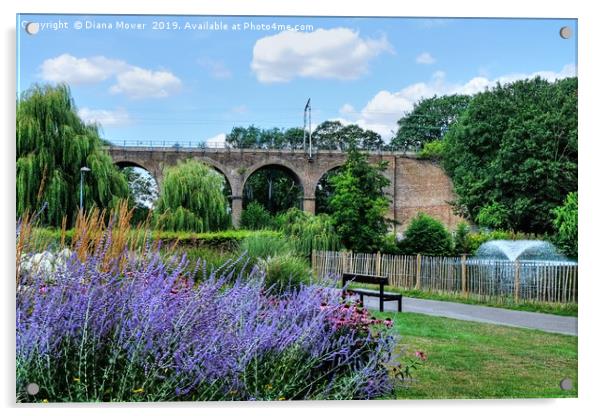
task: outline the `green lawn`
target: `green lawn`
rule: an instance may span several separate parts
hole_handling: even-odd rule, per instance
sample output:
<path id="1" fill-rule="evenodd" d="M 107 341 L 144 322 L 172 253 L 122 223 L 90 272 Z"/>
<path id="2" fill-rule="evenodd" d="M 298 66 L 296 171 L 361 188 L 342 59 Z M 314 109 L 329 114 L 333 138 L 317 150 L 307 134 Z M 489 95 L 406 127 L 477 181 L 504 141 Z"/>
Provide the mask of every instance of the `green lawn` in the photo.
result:
<path id="1" fill-rule="evenodd" d="M 429 359 L 411 375 L 416 380 L 407 387 L 397 389 L 393 395 L 398 399 L 522 398 L 540 398 L 577 397 L 577 337 L 546 333 L 541 331 L 515 328 L 436 317 L 412 313 L 374 313 L 379 317 L 391 317 L 394 321 L 394 331 L 402 337 L 397 350 L 410 361 L 416 350 L 424 351 Z M 566 377 L 572 378 L 574 387 L 572 391 L 562 391 L 559 386 L 560 380 Z"/>

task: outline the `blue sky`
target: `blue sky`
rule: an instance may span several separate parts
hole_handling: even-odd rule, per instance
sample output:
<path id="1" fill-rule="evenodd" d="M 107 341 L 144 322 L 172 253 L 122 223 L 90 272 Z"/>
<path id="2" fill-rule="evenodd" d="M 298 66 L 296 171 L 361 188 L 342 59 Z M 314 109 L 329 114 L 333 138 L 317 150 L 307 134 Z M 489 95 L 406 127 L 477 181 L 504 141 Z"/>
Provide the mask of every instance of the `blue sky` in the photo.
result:
<path id="1" fill-rule="evenodd" d="M 577 20 L 497 19 L 467 19 L 264 17 L 27 15 L 19 15 L 17 25 L 22 28 L 26 22 L 37 22 L 38 34 L 30 35 L 23 29 L 18 30 L 18 91 L 24 91 L 34 83 L 68 82 L 82 118 L 102 124 L 102 136 L 116 142 L 127 140 L 199 142 L 219 143 L 233 126 L 253 124 L 265 128 L 302 126 L 305 101 L 311 96 L 314 124 L 331 118 L 375 130 L 387 139 L 395 128 L 395 122 L 421 98 L 452 93 L 476 93 L 496 83 L 540 75 L 550 80 L 575 75 L 577 62 Z M 558 35 L 562 26 L 571 27 L 573 36 L 567 40 Z M 116 28 L 118 22 L 144 25 L 143 29 Z M 197 29 L 198 25 L 222 24 L 221 30 Z M 309 25 L 296 31 L 273 25 Z M 86 28 L 86 24 L 104 26 L 100 28 Z M 76 29 L 77 22 L 81 22 L 84 28 Z"/>

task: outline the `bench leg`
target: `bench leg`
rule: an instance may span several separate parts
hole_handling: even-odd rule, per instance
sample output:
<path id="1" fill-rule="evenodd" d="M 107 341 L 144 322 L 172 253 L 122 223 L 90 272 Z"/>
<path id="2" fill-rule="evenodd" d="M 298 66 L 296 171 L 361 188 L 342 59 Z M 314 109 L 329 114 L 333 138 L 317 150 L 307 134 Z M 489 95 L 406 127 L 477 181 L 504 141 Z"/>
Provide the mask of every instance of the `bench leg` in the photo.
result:
<path id="1" fill-rule="evenodd" d="M 398 300 L 398 312 L 402 312 L 402 298 L 401 296 Z"/>
<path id="2" fill-rule="evenodd" d="M 364 301 L 364 295 L 360 293 L 360 301 L 363 305 Z"/>

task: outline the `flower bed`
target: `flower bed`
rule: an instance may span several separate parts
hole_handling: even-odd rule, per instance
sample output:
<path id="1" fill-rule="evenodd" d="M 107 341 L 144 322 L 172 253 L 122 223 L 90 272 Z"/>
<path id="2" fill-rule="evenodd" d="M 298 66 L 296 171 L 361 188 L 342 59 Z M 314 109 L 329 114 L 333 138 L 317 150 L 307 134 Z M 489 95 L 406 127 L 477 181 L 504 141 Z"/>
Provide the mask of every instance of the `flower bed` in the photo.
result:
<path id="1" fill-rule="evenodd" d="M 301 286 L 298 290 L 277 294 L 263 287 L 263 274 L 257 268 L 248 274 L 235 274 L 233 265 L 215 271 L 196 286 L 186 270 L 185 257 L 166 265 L 157 253 L 151 251 L 133 256 L 124 251 L 107 269 L 101 249 L 81 263 L 74 254 L 60 271 L 40 268 L 22 277 L 17 289 L 17 401 L 124 401 L 346 399 L 379 397 L 390 392 L 393 383 L 388 366 L 394 340 L 388 329 L 390 323 L 373 319 L 358 305 L 341 303 L 339 291 L 320 285 Z M 41 391 L 33 397 L 25 393 L 27 383 L 38 383 Z"/>

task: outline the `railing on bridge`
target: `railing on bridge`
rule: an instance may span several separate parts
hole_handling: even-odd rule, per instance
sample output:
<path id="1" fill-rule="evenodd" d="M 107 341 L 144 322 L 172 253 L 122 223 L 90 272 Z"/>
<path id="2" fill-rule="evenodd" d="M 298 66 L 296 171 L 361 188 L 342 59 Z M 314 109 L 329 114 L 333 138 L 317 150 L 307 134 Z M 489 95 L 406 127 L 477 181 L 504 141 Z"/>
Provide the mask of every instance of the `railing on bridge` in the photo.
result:
<path id="1" fill-rule="evenodd" d="M 209 143 L 199 140 L 155 140 L 137 140 L 128 139 L 124 140 L 109 140 L 108 142 L 110 146 L 119 147 L 141 147 L 164 148 L 197 148 L 202 149 L 206 148 L 215 149 L 224 149 L 229 148 L 226 143 L 215 143 L 211 142 Z"/>
<path id="2" fill-rule="evenodd" d="M 242 150 L 275 150 L 293 152 L 298 152 L 303 151 L 302 144 L 295 146 L 284 144 L 280 146 L 263 146 L 240 148 L 234 147 L 224 142 L 219 143 L 207 142 L 199 140 L 162 140 L 158 139 L 152 140 L 138 140 L 126 139 L 124 140 L 114 139 L 107 141 L 108 146 L 112 147 L 143 148 L 154 148 L 193 149 L 200 149 L 198 150 L 210 149 L 221 150 L 219 149 Z M 397 150 L 394 151 L 382 149 L 371 149 L 367 150 L 372 154 L 387 154 L 404 155 L 411 156 L 417 153 L 412 150 L 403 151 Z M 343 151 L 337 149 L 328 149 L 314 148 L 314 153 L 339 153 Z"/>

